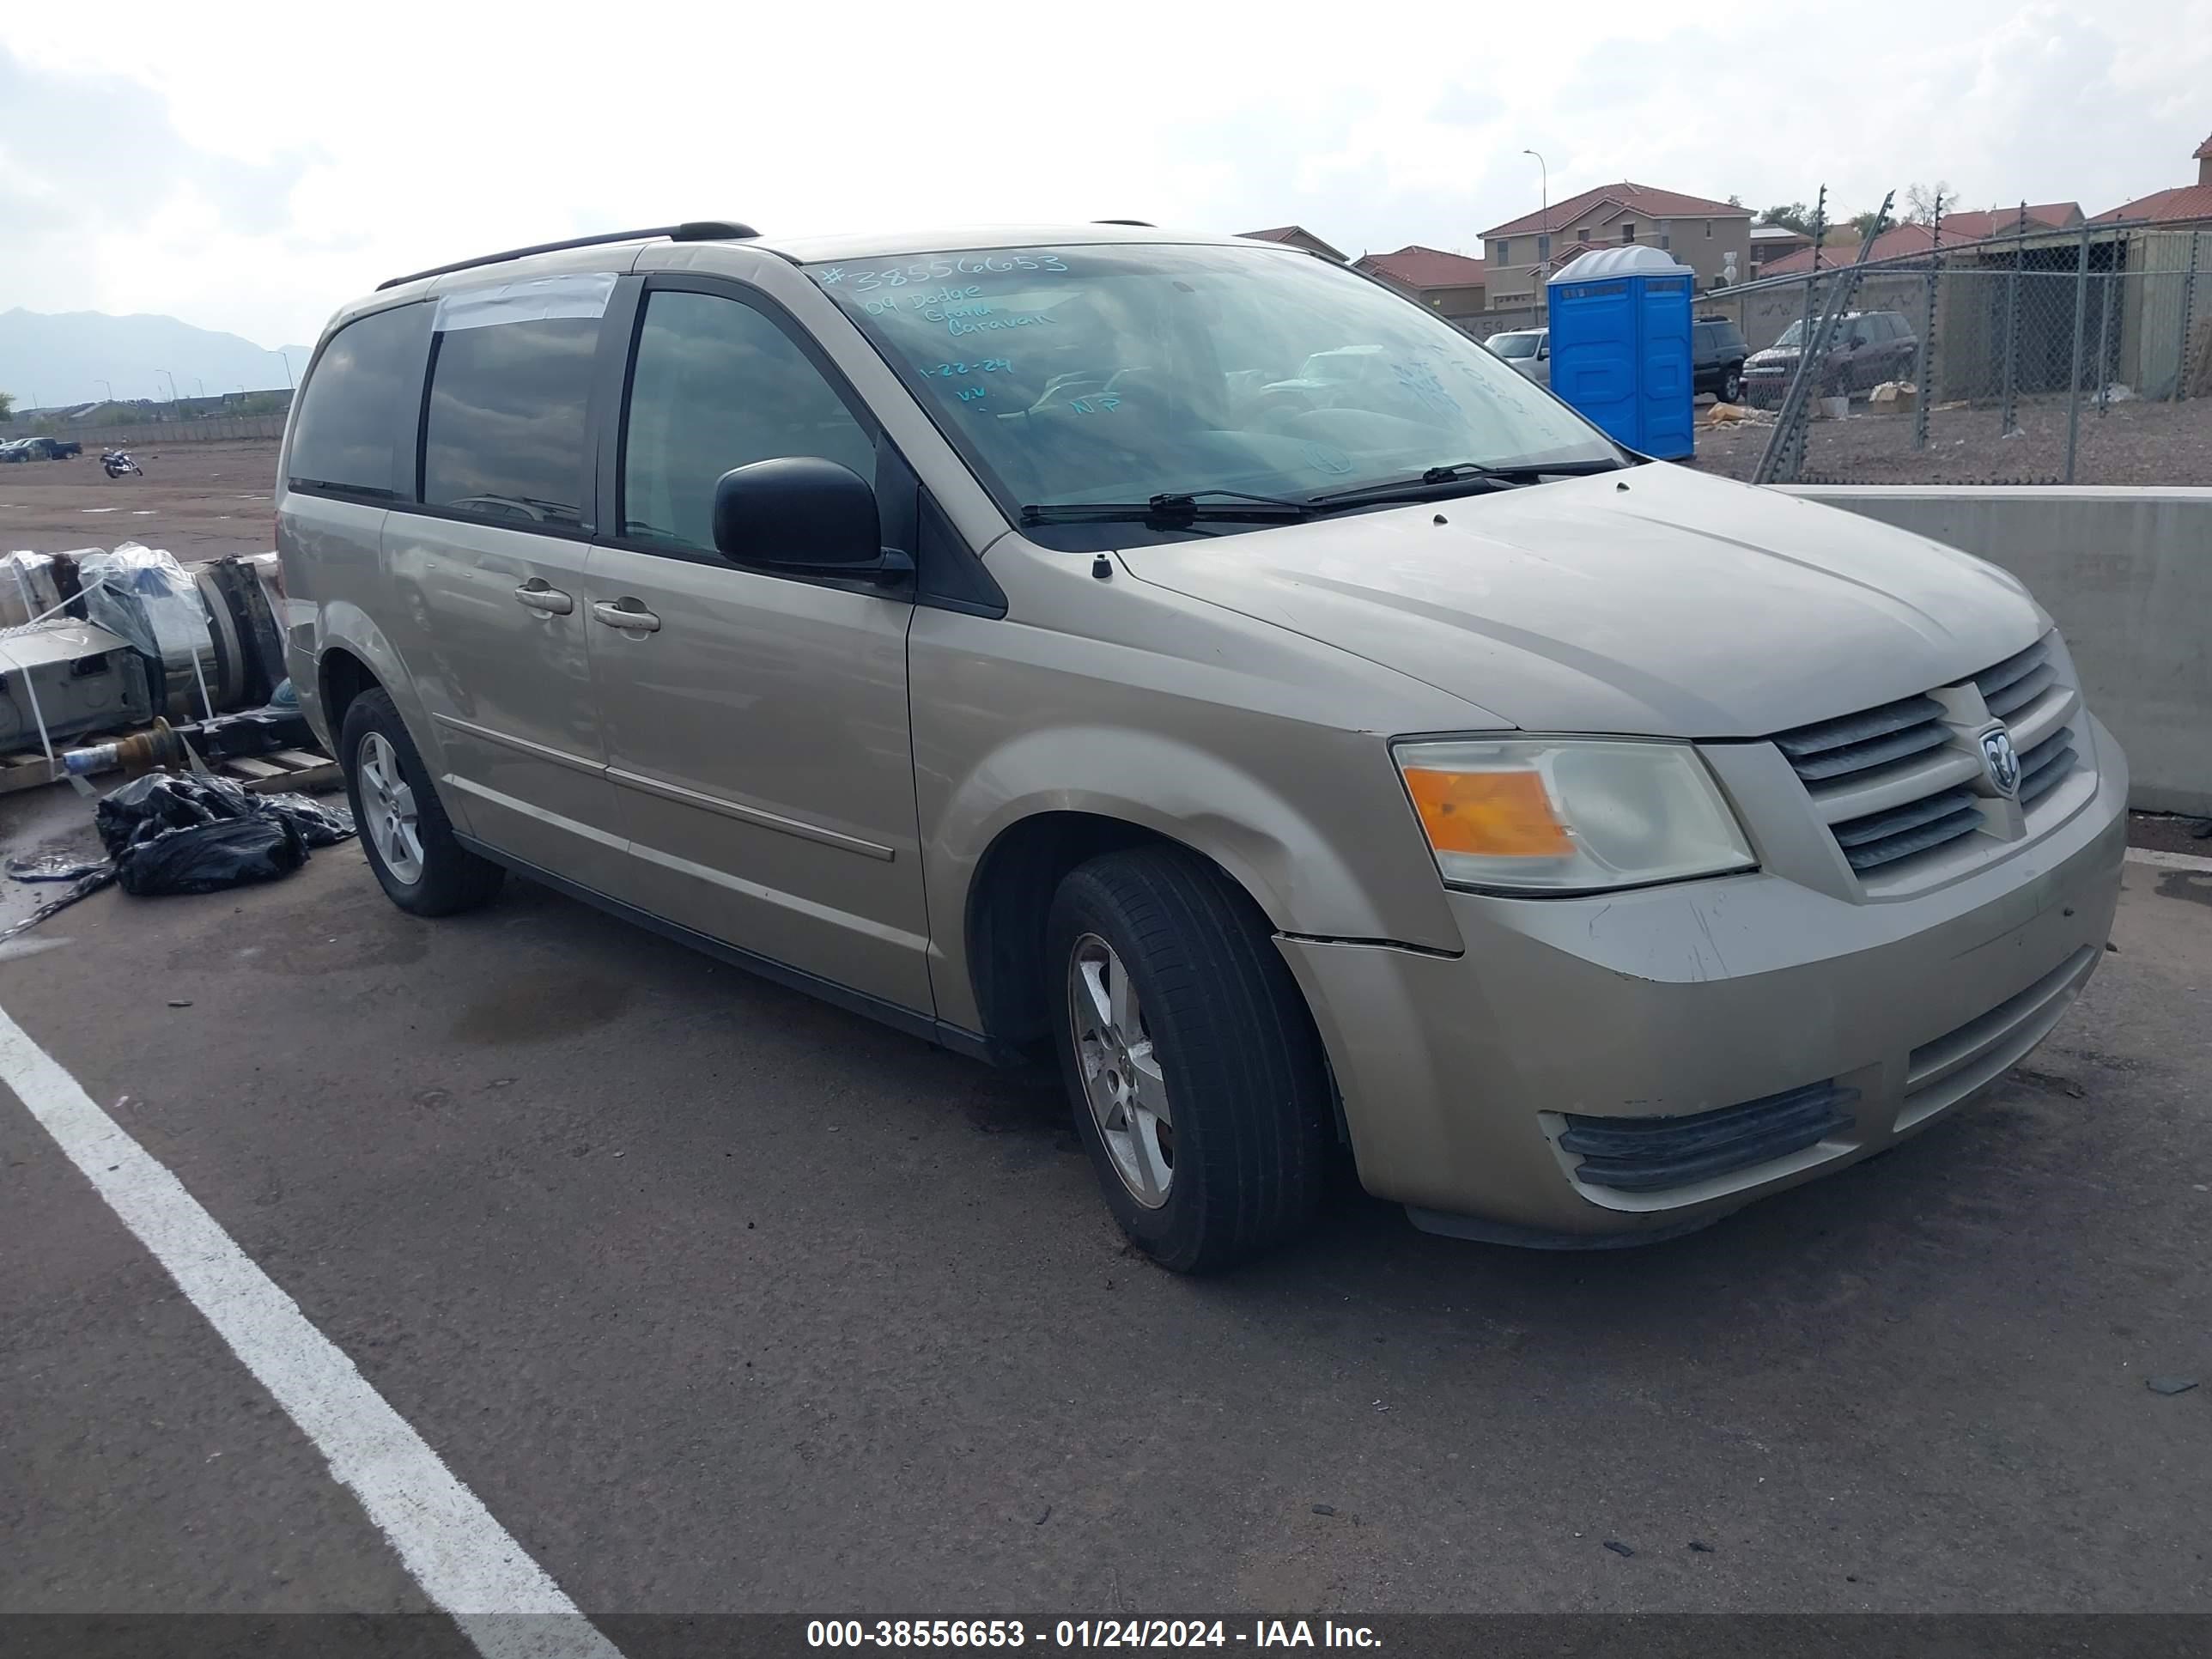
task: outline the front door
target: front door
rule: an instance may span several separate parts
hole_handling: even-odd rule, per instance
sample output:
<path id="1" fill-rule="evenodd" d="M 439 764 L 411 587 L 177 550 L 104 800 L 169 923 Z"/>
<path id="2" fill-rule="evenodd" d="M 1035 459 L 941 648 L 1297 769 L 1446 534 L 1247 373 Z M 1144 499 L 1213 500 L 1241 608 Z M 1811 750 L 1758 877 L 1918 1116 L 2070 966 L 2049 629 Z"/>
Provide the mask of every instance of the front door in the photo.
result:
<path id="1" fill-rule="evenodd" d="M 580 525 L 589 477 L 585 406 L 600 325 L 599 315 L 544 315 L 441 305 L 422 441 L 422 510 L 395 509 L 386 520 L 384 549 L 399 613 L 416 644 L 410 666 L 432 721 L 442 762 L 441 789 L 476 837 L 556 875 L 599 889 L 611 882 L 621 861 L 613 793 L 591 680 L 585 576 L 590 546 Z M 568 311 L 603 310 L 609 279 L 584 278 Z"/>
<path id="2" fill-rule="evenodd" d="M 617 896 L 728 944 L 915 1012 L 932 1008 L 907 702 L 906 638 L 912 604 L 899 593 L 736 568 L 714 550 L 711 521 L 714 482 L 731 468 L 782 456 L 823 456 L 875 478 L 875 433 L 778 314 L 707 283 L 661 278 L 645 292 L 625 417 L 618 503 L 586 573 L 587 637 L 629 863 Z"/>

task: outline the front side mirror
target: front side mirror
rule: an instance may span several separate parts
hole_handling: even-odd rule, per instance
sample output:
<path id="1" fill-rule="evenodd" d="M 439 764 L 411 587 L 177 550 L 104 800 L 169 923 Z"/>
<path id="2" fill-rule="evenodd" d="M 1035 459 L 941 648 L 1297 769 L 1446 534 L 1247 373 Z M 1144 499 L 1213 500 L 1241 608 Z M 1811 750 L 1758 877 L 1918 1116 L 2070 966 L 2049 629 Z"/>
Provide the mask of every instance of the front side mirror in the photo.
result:
<path id="1" fill-rule="evenodd" d="M 828 459 L 787 456 L 732 469 L 716 482 L 712 526 L 716 550 L 734 562 L 744 565 L 863 576 L 891 574 L 911 568 L 904 555 L 884 549 L 878 507 L 872 487 L 851 470 Z"/>

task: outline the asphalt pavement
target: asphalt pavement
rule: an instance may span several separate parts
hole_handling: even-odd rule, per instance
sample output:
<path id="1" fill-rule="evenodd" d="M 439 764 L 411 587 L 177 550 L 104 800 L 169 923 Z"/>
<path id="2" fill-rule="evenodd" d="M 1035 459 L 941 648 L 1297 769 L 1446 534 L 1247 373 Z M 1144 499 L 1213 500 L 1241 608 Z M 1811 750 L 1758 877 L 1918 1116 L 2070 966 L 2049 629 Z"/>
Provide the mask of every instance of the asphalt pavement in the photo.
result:
<path id="1" fill-rule="evenodd" d="M 2049 1043 L 1989 1096 L 1895 1152 L 1670 1244 L 1599 1255 L 1529 1254 L 1420 1236 L 1391 1207 L 1346 1192 L 1310 1241 L 1228 1278 L 1184 1281 L 1133 1255 L 1109 1224 L 1055 1090 L 954 1058 L 520 883 L 482 914 L 426 923 L 389 906 L 349 845 L 276 885 L 191 899 L 96 895 L 0 950 L 0 1006 L 205 1211 L 580 1607 L 591 1613 L 1215 1614 L 1534 1610 L 2212 1611 L 2204 1513 L 2212 1461 L 2212 872 L 2130 863 L 2112 955 Z M 0 1091 L 0 1611 L 420 1612 L 425 1594 L 324 1456 L 21 1103 Z M 47 827 L 82 808 L 52 790 Z M 2205 1382 L 2161 1395 L 2146 1377 Z"/>

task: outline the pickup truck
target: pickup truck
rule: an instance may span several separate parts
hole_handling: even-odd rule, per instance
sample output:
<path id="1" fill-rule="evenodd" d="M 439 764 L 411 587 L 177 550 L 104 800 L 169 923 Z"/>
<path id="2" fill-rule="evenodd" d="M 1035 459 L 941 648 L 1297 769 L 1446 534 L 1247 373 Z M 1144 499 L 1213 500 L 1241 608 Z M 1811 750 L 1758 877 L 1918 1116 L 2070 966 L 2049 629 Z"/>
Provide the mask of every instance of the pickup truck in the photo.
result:
<path id="1" fill-rule="evenodd" d="M 82 442 L 41 434 L 16 440 L 0 446 L 0 463 L 58 459 L 82 454 Z"/>

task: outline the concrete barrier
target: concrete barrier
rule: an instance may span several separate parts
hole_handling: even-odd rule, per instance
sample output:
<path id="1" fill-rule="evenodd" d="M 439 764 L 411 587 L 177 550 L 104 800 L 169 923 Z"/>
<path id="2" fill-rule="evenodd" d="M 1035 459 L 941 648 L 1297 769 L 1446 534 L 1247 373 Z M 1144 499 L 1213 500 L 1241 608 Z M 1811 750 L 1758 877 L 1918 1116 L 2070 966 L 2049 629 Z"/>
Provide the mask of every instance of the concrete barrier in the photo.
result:
<path id="1" fill-rule="evenodd" d="M 2065 633 L 2091 707 L 2125 747 L 2132 773 L 2131 804 L 2140 809 L 2212 816 L 2212 488 L 1796 486 L 1789 492 L 1874 518 L 1988 559 L 2023 580 Z"/>

